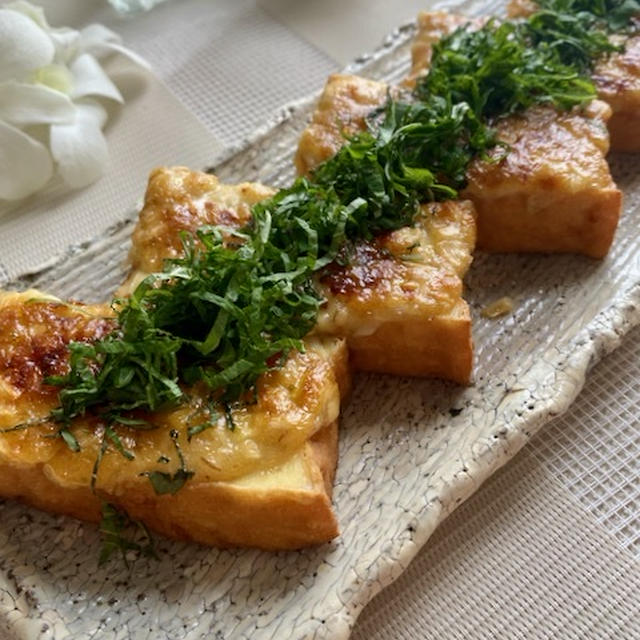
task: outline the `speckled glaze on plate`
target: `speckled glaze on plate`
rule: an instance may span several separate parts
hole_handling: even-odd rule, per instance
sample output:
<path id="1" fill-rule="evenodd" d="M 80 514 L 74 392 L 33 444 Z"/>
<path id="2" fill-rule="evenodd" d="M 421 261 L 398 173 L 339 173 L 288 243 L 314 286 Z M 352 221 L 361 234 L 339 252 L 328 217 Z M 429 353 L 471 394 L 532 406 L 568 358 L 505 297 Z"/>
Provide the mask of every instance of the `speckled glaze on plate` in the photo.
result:
<path id="1" fill-rule="evenodd" d="M 566 410 L 581 388 L 590 365 L 618 345 L 623 335 L 640 320 L 640 224 L 640 164 L 634 156 L 612 156 L 612 173 L 625 193 L 625 210 L 612 251 L 603 262 L 574 256 L 477 256 L 466 280 L 466 298 L 472 307 L 476 356 L 474 384 L 466 389 L 438 381 L 359 375 L 341 423 L 340 459 L 333 498 L 343 534 L 333 543 L 302 552 L 267 553 L 250 550 L 224 551 L 159 540 L 160 562 L 140 560 L 129 571 L 117 562 L 97 568 L 98 534 L 96 527 L 7 502 L 0 502 L 0 639 L 171 639 L 224 638 L 261 640 L 285 638 L 345 639 L 360 610 L 379 590 L 399 576 L 440 521 L 521 448 L 550 418 Z M 5 286 L 20 288 L 35 286 L 59 295 L 85 299 L 100 299 L 122 279 L 134 213 L 99 239 L 69 249 L 67 254 Z M 213 163 L 216 173 L 228 181 L 259 180 L 276 185 L 287 184 L 293 175 L 291 160 L 296 141 L 313 106 L 313 97 L 283 110 L 239 152 Z M 394 83 L 407 73 L 409 41 L 415 29 L 411 24 L 394 32 L 377 53 L 356 61 L 348 70 Z M 507 294 L 517 302 L 512 315 L 487 321 L 478 312 L 488 303 Z M 470 15 L 496 11 L 497 3 L 463 2 L 447 5 Z"/>

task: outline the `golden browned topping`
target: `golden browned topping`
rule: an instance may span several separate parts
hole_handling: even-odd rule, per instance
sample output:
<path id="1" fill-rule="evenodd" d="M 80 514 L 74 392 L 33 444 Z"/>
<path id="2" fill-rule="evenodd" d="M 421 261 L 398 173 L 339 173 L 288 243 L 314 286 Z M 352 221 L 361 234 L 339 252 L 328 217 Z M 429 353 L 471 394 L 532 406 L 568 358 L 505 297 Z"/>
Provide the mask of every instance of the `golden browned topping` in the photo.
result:
<path id="1" fill-rule="evenodd" d="M 229 428 L 225 416 L 216 414 L 209 401 L 209 391 L 201 385 L 191 388 L 185 405 L 152 413 L 137 411 L 134 416 L 158 428 L 141 430 L 115 424 L 111 426 L 124 448 L 133 455 L 133 459 L 124 461 L 127 477 L 134 479 L 142 472 L 174 470 L 177 463 L 172 431 L 177 432 L 185 463 L 204 482 L 230 479 L 276 465 L 287 459 L 313 435 L 337 418 L 341 392 L 346 386 L 346 350 L 343 340 L 311 338 L 305 342 L 305 352 L 294 351 L 281 368 L 270 371 L 259 379 L 255 401 L 233 409 L 233 431 Z M 50 299 L 38 301 L 43 295 L 36 291 L 0 294 L 0 429 L 10 428 L 23 421 L 43 418 L 56 405 L 57 388 L 44 384 L 45 376 L 67 373 L 69 341 L 96 341 L 114 328 L 109 308 L 101 305 L 67 305 Z M 38 461 L 49 465 L 49 473 L 62 483 L 88 486 L 108 421 L 105 417 L 87 416 L 74 419 L 74 434 L 81 449 L 70 458 L 68 447 L 61 438 L 54 438 L 60 427 L 52 422 L 0 434 L 0 454 L 11 452 L 17 459 Z M 98 489 L 112 482 L 116 484 L 123 471 L 123 457 L 117 450 L 109 448 L 101 463 L 96 485 Z M 204 429 L 190 431 L 194 424 L 207 425 Z"/>
<path id="2" fill-rule="evenodd" d="M 133 269 L 148 273 L 162 270 L 164 259 L 177 257 L 182 254 L 181 232 L 194 232 L 204 225 L 220 225 L 232 228 L 239 228 L 245 226 L 251 215 L 251 206 L 274 193 L 272 189 L 256 183 L 243 183 L 236 185 L 221 184 L 217 177 L 183 167 L 157 168 L 151 173 L 143 207 L 132 236 L 132 247 L 130 258 Z"/>
<path id="3" fill-rule="evenodd" d="M 301 175 L 307 174 L 322 162 L 335 155 L 345 141 L 347 136 L 355 134 L 365 128 L 365 120 L 374 108 L 384 103 L 387 96 L 388 87 L 383 83 L 343 74 L 334 74 L 329 77 L 312 118 L 312 122 L 302 134 L 295 159 L 296 168 Z"/>
<path id="4" fill-rule="evenodd" d="M 395 259 L 381 249 L 381 237 L 371 244 L 359 243 L 350 251 L 343 251 L 336 262 L 332 263 L 327 269 L 325 274 L 320 278 L 320 282 L 328 287 L 333 294 L 352 294 L 357 291 L 361 291 L 375 287 L 383 280 L 401 275 L 402 265 Z M 339 266 L 346 262 L 348 266 Z"/>
<path id="5" fill-rule="evenodd" d="M 533 189 L 535 184 L 544 189 L 558 188 L 570 193 L 585 185 L 595 188 L 611 186 L 611 177 L 604 154 L 608 151 L 608 136 L 605 124 L 610 114 L 610 109 L 604 102 L 594 101 L 586 111 L 576 110 L 560 113 L 549 107 L 535 107 L 520 115 L 503 120 L 498 125 L 499 138 L 509 145 L 507 154 L 498 148 L 493 152 L 495 156 L 505 155 L 499 163 L 490 163 L 480 160 L 473 161 L 468 170 L 469 186 L 466 192 L 470 198 L 484 188 L 508 190 L 516 186 L 526 185 L 528 189 Z"/>
<path id="6" fill-rule="evenodd" d="M 67 373 L 68 366 L 68 346 L 69 341 L 89 342 L 102 338 L 113 329 L 113 320 L 108 317 L 111 313 L 107 306 L 72 305 L 50 300 L 38 300 L 38 292 L 33 292 L 33 299 L 28 299 L 29 291 L 24 294 L 3 294 L 0 298 L 0 376 L 17 390 L 55 394 L 58 390 L 43 383 L 45 377 Z"/>

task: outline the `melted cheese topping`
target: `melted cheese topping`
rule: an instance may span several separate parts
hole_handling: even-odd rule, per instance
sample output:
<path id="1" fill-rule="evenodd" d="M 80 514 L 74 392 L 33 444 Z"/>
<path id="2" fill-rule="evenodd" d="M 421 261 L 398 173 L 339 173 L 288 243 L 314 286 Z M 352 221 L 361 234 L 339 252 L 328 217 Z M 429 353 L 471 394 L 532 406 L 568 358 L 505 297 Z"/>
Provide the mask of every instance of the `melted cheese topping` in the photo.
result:
<path id="1" fill-rule="evenodd" d="M 477 160 L 472 163 L 468 170 L 469 185 L 463 194 L 471 199 L 485 197 L 489 193 L 493 196 L 525 191 L 530 192 L 556 190 L 566 194 L 576 193 L 584 189 L 603 189 L 612 187 L 613 183 L 605 157 L 609 146 L 609 139 L 605 123 L 612 111 L 604 102 L 594 101 L 582 111 L 573 110 L 559 113 L 550 107 L 536 107 L 528 109 L 524 114 L 507 118 L 498 124 L 498 138 L 509 145 L 509 151 L 501 162 L 493 163 Z M 502 155 L 502 150 L 496 149 L 494 155 Z"/>
<path id="2" fill-rule="evenodd" d="M 343 341 L 335 339 L 308 338 L 305 353 L 293 352 L 282 369 L 265 374 L 259 379 L 257 402 L 233 411 L 235 430 L 229 430 L 222 417 L 211 427 L 187 440 L 187 426 L 203 422 L 209 417 L 204 389 L 189 389 L 189 403 L 182 407 L 142 416 L 159 428 L 140 430 L 118 426 L 116 430 L 124 446 L 136 456 L 131 462 L 110 448 L 104 457 L 98 474 L 97 488 L 124 491 L 146 471 L 174 472 L 180 466 L 170 431 L 176 428 L 187 468 L 195 473 L 200 482 L 228 480 L 280 465 L 299 452 L 309 438 L 338 417 L 341 386 L 346 378 L 346 351 Z M 40 294 L 30 290 L 24 293 L 0 293 L 0 428 L 8 428 L 25 421 L 45 417 L 57 404 L 57 389 L 44 383 L 46 375 L 66 373 L 68 367 L 68 343 L 72 340 L 95 340 L 111 330 L 112 323 L 106 306 L 76 307 L 49 300 L 33 302 Z M 59 426 L 49 423 L 0 434 L 0 457 L 12 466 L 42 464 L 47 477 L 61 486 L 88 486 L 101 443 L 105 425 L 97 416 L 75 420 L 72 429 L 82 449 L 77 453 L 71 452 L 61 438 L 53 437 Z M 167 456 L 169 463 L 162 462 L 160 456 Z"/>
<path id="3" fill-rule="evenodd" d="M 164 260 L 182 255 L 183 251 L 181 232 L 194 232 L 203 225 L 221 225 L 236 229 L 245 226 L 250 218 L 252 205 L 274 194 L 275 190 L 256 183 L 243 183 L 235 185 L 221 184 L 214 175 L 193 171 L 185 167 L 174 167 L 170 169 L 157 168 L 150 175 L 143 208 L 140 213 L 138 222 L 132 235 L 132 248 L 129 256 L 132 268 L 132 272 L 128 280 L 119 291 L 119 295 L 130 293 L 145 275 L 162 270 Z"/>
<path id="4" fill-rule="evenodd" d="M 609 104 L 615 112 L 631 112 L 637 114 L 640 109 L 640 35 L 629 38 L 615 37 L 614 42 L 624 44 L 624 51 L 605 56 L 596 64 L 592 77 L 598 91 L 598 96 Z"/>
<path id="5" fill-rule="evenodd" d="M 422 212 L 415 224 L 378 237 L 372 244 L 358 244 L 346 267 L 332 266 L 320 280 L 327 302 L 319 315 L 317 331 L 347 336 L 372 334 L 383 322 L 422 319 L 449 315 L 459 302 L 462 294 L 462 279 L 471 262 L 471 253 L 475 244 L 475 227 L 473 206 L 467 201 L 448 201 L 423 205 Z"/>
<path id="6" fill-rule="evenodd" d="M 370 112 L 385 103 L 388 88 L 386 84 L 352 75 L 335 74 L 329 77 L 313 115 L 311 124 L 305 129 L 300 139 L 296 157 L 296 166 L 300 174 L 308 174 L 320 164 L 334 155 L 345 144 L 345 137 L 343 133 L 354 134 L 366 128 L 365 118 Z"/>
<path id="7" fill-rule="evenodd" d="M 306 175 L 319 164 L 336 154 L 345 141 L 345 136 L 352 135 L 366 128 L 365 118 L 376 107 L 384 103 L 388 92 L 387 84 L 348 75 L 334 74 L 329 77 L 312 118 L 312 122 L 302 134 L 295 158 L 295 163 L 299 174 Z"/>

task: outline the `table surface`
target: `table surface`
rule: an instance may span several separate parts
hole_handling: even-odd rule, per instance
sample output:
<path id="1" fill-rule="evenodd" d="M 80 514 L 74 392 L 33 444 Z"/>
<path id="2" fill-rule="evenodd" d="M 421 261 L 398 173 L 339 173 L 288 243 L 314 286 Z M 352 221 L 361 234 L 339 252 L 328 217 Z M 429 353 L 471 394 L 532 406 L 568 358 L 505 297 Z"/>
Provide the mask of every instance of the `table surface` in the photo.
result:
<path id="1" fill-rule="evenodd" d="M 640 554 L 640 432 L 637 408 L 640 400 L 640 329 L 631 332 L 618 350 L 596 365 L 572 410 L 548 424 L 518 456 L 445 521 L 399 580 L 378 595 L 364 610 L 352 635 L 358 640 L 437 638 L 640 638 L 639 560 Z M 164 138 L 159 124 L 156 139 L 146 150 L 153 164 L 183 163 L 201 167 L 222 149 L 239 144 L 282 105 L 318 90 L 328 76 L 362 53 L 374 49 L 391 29 L 410 19 L 428 3 L 412 0 L 390 3 L 383 0 L 233 0 L 172 0 L 146 13 L 124 18 L 97 0 L 50 0 L 42 4 L 55 13 L 56 22 L 77 25 L 99 20 L 123 35 L 126 44 L 148 59 L 166 87 L 163 118 L 188 117 L 194 141 L 188 150 Z M 81 199 L 59 201 L 50 214 L 61 216 L 58 231 L 37 245 L 24 233 L 26 221 L 13 211 L 0 218 L 0 261 L 8 279 L 72 243 L 86 241 L 118 217 L 118 207 L 129 208 L 141 194 L 145 177 L 122 165 L 128 179 L 119 178 L 115 167 L 97 187 L 112 205 L 88 223 L 73 225 L 74 208 Z"/>

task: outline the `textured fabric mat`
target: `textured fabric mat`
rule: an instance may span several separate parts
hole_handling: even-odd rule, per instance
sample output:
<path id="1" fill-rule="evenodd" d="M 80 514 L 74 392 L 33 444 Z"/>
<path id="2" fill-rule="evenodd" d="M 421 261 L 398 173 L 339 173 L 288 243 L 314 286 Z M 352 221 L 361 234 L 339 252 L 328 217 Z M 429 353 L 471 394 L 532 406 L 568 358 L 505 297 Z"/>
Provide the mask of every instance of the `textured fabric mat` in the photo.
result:
<path id="1" fill-rule="evenodd" d="M 531 451 L 569 492 L 621 546 L 640 560 L 640 419 L 637 412 L 640 402 L 640 329 L 635 329 L 627 337 L 619 349 L 603 361 L 592 371 L 583 391 L 570 412 L 549 424 L 531 443 Z"/>
<path id="2" fill-rule="evenodd" d="M 353 640 L 433 638 L 459 639 L 504 638 L 640 638 L 640 601 L 637 596 L 640 585 L 640 432 L 637 408 L 640 403 L 640 329 L 633 330 L 618 349 L 595 367 L 571 411 L 550 423 L 533 439 L 528 448 L 489 481 L 481 490 L 442 524 L 399 580 L 378 595 L 362 612 L 352 636 Z"/>
<path id="3" fill-rule="evenodd" d="M 319 90 L 329 73 L 338 69 L 338 64 L 329 56 L 298 36 L 268 14 L 252 0 L 185 0 L 161 5 L 147 14 L 137 15 L 133 21 L 109 22 L 143 56 L 152 62 L 155 71 L 195 115 L 225 144 L 238 144 L 250 132 L 286 103 Z"/>
<path id="4" fill-rule="evenodd" d="M 640 638 L 640 600 L 636 597 L 640 586 L 640 571 L 637 563 L 608 536 L 567 494 L 540 461 L 525 452 L 492 478 L 483 489 L 450 516 L 436 532 L 425 548 L 396 583 L 377 596 L 366 608 L 352 636 L 353 640 L 407 639 L 411 638 L 477 640 L 489 638 L 525 639 Z"/>

